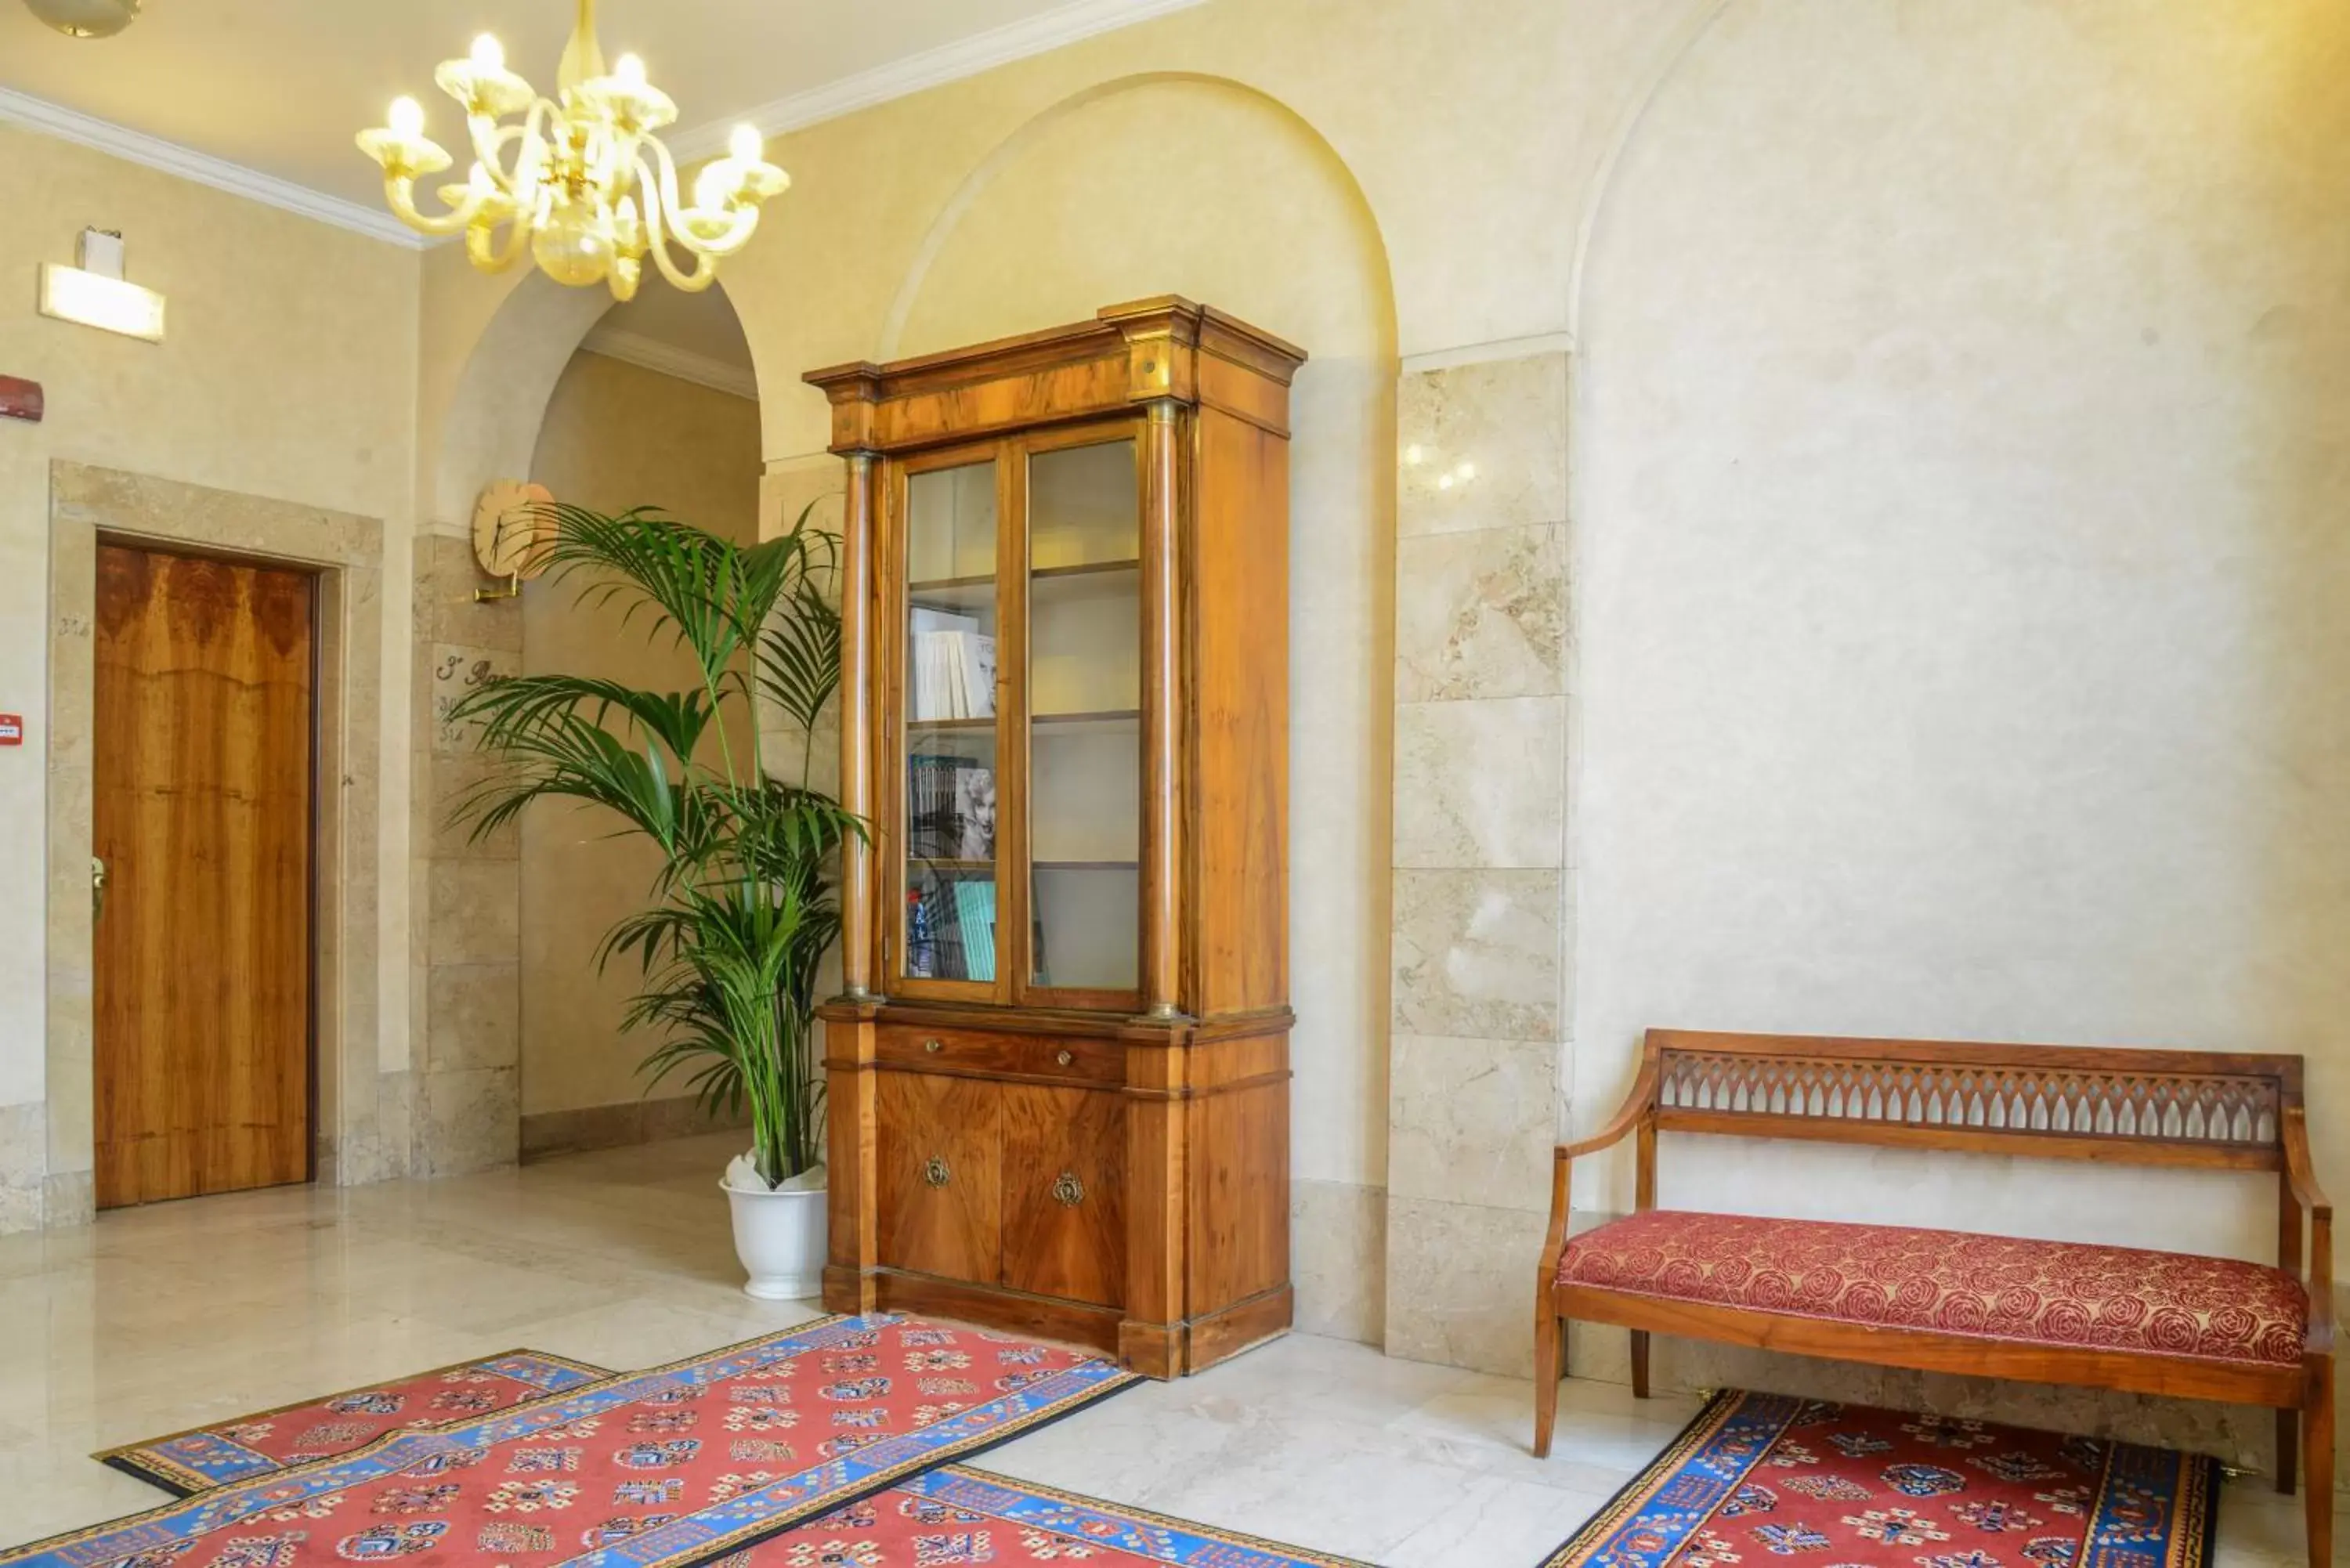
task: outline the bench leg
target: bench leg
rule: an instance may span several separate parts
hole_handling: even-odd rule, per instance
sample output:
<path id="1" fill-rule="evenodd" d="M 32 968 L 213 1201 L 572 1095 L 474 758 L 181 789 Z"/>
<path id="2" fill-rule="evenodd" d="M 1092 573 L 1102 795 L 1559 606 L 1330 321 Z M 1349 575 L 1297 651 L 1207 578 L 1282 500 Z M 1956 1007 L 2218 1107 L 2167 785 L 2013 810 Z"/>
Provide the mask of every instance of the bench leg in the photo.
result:
<path id="1" fill-rule="evenodd" d="M 2299 1411 L 2289 1407 L 2275 1411 L 2276 1424 L 2276 1488 L 2281 1494 L 2290 1496 L 2294 1492 L 2300 1438 Z"/>
<path id="2" fill-rule="evenodd" d="M 1538 1293 L 1535 1326 L 1535 1418 L 1533 1450 L 1535 1458 L 1546 1458 L 1551 1448 L 1557 1409 L 1559 1382 L 1565 1372 L 1565 1322 L 1554 1311 L 1546 1283 Z"/>
<path id="3" fill-rule="evenodd" d="M 2300 1424 L 2303 1442 L 2301 1486 L 2303 1493 L 2309 1568 L 2331 1568 L 2334 1517 L 2334 1369 L 2331 1355 L 2317 1359 L 2312 1370 L 2311 1404 L 2302 1412 Z"/>
<path id="4" fill-rule="evenodd" d="M 1632 1388 L 1637 1398 L 1645 1399 L 1649 1397 L 1649 1362 L 1650 1336 L 1648 1332 L 1634 1330 L 1630 1334 L 1630 1347 Z"/>

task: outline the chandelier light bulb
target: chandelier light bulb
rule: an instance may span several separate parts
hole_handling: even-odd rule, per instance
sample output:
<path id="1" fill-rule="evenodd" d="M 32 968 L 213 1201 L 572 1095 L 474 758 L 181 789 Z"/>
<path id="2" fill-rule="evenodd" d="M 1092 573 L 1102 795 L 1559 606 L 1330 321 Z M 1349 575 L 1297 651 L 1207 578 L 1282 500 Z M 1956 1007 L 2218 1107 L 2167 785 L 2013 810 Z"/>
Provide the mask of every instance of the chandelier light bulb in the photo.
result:
<path id="1" fill-rule="evenodd" d="M 762 161 L 764 158 L 764 140 L 755 127 L 746 123 L 734 126 L 730 138 L 730 155 L 738 162 L 752 164 Z"/>
<path id="2" fill-rule="evenodd" d="M 632 88 L 644 86 L 648 79 L 647 68 L 641 57 L 630 52 L 620 56 L 615 66 L 615 75 L 624 83 Z"/>
<path id="3" fill-rule="evenodd" d="M 474 40 L 470 52 L 470 57 L 473 65 L 485 72 L 500 72 L 505 68 L 505 56 L 502 44 L 493 34 L 484 33 Z"/>
<path id="4" fill-rule="evenodd" d="M 389 124 L 393 132 L 403 138 L 412 139 L 421 135 L 425 118 L 422 107 L 414 98 L 404 96 L 394 100 L 390 109 Z"/>

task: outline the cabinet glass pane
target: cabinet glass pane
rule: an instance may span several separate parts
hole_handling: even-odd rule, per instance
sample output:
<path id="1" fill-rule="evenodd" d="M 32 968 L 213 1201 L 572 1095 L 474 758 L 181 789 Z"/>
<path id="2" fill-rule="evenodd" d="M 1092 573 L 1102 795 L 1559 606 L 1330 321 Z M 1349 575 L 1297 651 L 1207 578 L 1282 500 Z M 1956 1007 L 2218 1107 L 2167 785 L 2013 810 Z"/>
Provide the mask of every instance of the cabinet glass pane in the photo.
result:
<path id="1" fill-rule="evenodd" d="M 908 614 L 904 665 L 905 901 L 899 949 L 908 978 L 984 981 L 996 979 L 997 868 L 995 689 L 997 491 L 994 463 L 986 462 L 910 475 L 907 484 Z"/>
<path id="2" fill-rule="evenodd" d="M 1029 793 L 1033 985 L 1066 989 L 1130 991 L 1139 986 L 1141 741 L 1140 525 L 1136 444 L 1131 439 L 1034 454 L 1028 475 Z"/>

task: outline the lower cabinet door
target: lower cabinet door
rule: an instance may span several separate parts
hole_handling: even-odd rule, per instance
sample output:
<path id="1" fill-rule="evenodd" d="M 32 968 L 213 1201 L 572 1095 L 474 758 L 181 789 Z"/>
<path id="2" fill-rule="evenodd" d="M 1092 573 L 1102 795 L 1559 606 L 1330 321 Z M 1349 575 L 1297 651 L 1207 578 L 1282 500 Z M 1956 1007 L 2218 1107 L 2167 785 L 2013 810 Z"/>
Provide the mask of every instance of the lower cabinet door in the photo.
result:
<path id="1" fill-rule="evenodd" d="M 896 1072 L 877 1074 L 877 1210 L 879 1255 L 884 1265 L 980 1283 L 994 1282 L 999 1272 L 1001 1168 L 1000 1085 L 982 1080 Z"/>
<path id="2" fill-rule="evenodd" d="M 1005 1084 L 1000 1087 L 1003 1158 L 1001 1210 L 1003 1245 L 1001 1279 L 1003 1285 L 1043 1295 L 1107 1305 L 1122 1305 L 1126 1261 L 1125 1177 L 1125 1101 L 1118 1093 Z"/>

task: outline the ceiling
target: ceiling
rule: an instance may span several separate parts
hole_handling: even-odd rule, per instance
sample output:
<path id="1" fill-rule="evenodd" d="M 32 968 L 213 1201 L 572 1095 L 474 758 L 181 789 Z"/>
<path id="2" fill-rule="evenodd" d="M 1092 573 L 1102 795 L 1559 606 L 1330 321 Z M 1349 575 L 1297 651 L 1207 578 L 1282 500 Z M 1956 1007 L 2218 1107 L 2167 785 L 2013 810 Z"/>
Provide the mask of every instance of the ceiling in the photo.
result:
<path id="1" fill-rule="evenodd" d="M 456 151 L 463 129 L 455 107 L 432 86 L 436 64 L 466 52 L 478 33 L 495 33 L 517 72 L 549 92 L 577 0 L 146 0 L 143 16 L 118 37 L 82 42 L 49 31 L 16 0 L 0 0 L 0 125 L 14 120 L 381 237 L 422 244 L 385 210 L 380 173 L 352 143 L 358 130 L 383 122 L 390 99 L 409 93 L 427 105 L 429 133 Z M 730 125 L 747 119 L 772 135 L 1202 0 L 598 0 L 598 32 L 608 59 L 633 51 L 681 108 L 681 124 L 664 138 L 682 160 L 718 151 Z M 750 356 L 738 322 L 720 290 L 685 296 L 651 279 L 636 302 L 609 313 L 589 347 L 733 389 L 750 382 Z"/>
<path id="2" fill-rule="evenodd" d="M 488 30 L 502 38 L 515 69 L 546 91 L 572 23 L 574 0 L 146 0 L 145 15 L 116 38 L 79 42 L 47 30 L 16 0 L 0 0 L 0 86 L 321 193 L 380 210 L 380 177 L 351 142 L 357 130 L 383 121 L 390 100 L 406 92 L 425 102 L 435 139 L 453 147 L 463 129 L 454 106 L 432 88 L 432 69 Z M 771 131 L 856 107 L 1190 3 L 1194 0 L 600 0 L 598 23 L 608 57 L 635 51 L 681 108 L 681 133 L 756 117 Z"/>

